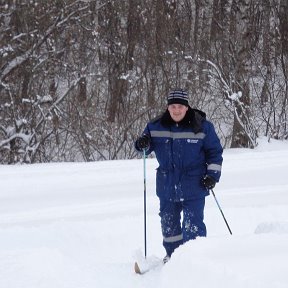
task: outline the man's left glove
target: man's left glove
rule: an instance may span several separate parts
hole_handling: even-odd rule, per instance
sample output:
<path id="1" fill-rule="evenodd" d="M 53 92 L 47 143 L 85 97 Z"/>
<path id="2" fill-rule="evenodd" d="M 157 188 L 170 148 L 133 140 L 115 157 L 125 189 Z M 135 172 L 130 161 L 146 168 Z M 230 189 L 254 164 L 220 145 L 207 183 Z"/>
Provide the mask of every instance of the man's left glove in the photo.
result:
<path id="1" fill-rule="evenodd" d="M 211 176 L 209 175 L 205 175 L 202 179 L 202 183 L 205 187 L 206 188 L 209 190 L 213 189 L 214 188 L 216 184 L 216 180 Z"/>

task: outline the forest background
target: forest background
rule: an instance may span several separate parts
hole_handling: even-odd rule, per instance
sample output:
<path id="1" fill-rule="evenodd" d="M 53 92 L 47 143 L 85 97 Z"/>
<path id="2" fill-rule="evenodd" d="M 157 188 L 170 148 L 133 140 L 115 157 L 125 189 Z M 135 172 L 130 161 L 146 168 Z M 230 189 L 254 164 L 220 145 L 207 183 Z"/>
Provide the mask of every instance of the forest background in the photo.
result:
<path id="1" fill-rule="evenodd" d="M 190 106 L 205 111 L 209 120 L 213 122 L 224 148 L 247 147 L 254 148 L 260 136 L 278 139 L 288 139 L 288 0 L 110 0 L 0 0 L 0 164 L 129 159 L 137 157 L 134 147 L 134 140 L 141 133 L 147 122 L 166 109 L 166 97 L 170 89 L 180 87 L 188 90 Z"/>

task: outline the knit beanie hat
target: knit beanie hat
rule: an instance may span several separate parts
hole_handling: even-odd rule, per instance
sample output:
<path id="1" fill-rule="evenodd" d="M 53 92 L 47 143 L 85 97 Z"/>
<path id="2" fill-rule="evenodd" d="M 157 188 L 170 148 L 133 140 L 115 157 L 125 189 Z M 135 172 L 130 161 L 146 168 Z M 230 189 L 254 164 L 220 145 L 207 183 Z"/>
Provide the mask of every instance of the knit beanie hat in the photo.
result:
<path id="1" fill-rule="evenodd" d="M 189 106 L 188 101 L 188 93 L 185 91 L 181 89 L 173 89 L 169 94 L 167 99 L 168 101 L 168 105 L 173 104 L 183 104 L 181 105 Z"/>

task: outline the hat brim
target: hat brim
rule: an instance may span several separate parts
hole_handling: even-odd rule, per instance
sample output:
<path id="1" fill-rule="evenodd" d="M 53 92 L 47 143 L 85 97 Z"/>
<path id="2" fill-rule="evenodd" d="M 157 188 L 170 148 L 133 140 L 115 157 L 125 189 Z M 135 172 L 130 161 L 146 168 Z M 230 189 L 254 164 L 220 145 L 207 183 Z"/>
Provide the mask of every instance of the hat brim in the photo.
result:
<path id="1" fill-rule="evenodd" d="M 175 104 L 179 104 L 184 105 L 188 107 L 189 106 L 188 101 L 184 99 L 174 98 L 173 99 L 169 99 L 168 101 L 168 105 Z"/>

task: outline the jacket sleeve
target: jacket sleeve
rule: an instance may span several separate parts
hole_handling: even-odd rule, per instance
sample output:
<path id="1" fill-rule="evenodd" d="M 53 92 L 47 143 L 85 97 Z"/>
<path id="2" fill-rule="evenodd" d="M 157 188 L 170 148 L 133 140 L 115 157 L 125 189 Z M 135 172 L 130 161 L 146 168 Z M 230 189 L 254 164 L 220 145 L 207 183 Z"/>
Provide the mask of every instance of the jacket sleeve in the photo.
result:
<path id="1" fill-rule="evenodd" d="M 206 135 L 204 139 L 204 148 L 205 156 L 207 167 L 207 175 L 211 176 L 218 182 L 220 178 L 221 174 L 222 165 L 223 159 L 222 155 L 223 153 L 223 149 L 221 145 L 220 141 L 215 131 L 214 127 L 212 123 L 208 121 L 205 121 L 204 126 L 204 132 Z"/>

